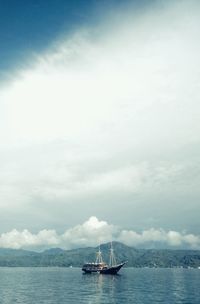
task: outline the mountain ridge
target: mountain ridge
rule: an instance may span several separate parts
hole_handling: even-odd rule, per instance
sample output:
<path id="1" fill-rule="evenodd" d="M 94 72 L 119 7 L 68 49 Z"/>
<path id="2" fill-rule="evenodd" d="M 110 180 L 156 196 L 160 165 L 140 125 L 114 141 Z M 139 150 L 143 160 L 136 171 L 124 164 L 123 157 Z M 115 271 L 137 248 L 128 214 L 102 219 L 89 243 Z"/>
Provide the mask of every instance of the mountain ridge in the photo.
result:
<path id="1" fill-rule="evenodd" d="M 83 263 L 94 261 L 96 253 L 98 250 L 99 246 L 95 247 L 89 247 L 67 250 L 59 248 L 53 248 L 47 249 L 41 252 L 32 251 L 21 249 L 0 248 L 0 266 L 15 267 L 67 267 L 71 266 L 76 267 L 81 267 Z M 190 267 L 195 268 L 200 268 L 200 250 L 164 249 L 138 249 L 123 244 L 119 242 L 113 242 L 113 246 L 115 253 L 118 262 L 128 260 L 127 267 L 182 267 L 186 268 Z M 100 245 L 103 258 L 107 263 L 109 260 L 109 255 L 110 243 Z"/>

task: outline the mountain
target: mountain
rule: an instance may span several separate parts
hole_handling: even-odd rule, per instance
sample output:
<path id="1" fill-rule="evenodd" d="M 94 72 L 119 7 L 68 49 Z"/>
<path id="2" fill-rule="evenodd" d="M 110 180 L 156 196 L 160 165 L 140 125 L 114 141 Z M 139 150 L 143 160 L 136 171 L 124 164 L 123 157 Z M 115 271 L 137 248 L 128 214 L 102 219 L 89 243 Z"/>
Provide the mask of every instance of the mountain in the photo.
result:
<path id="1" fill-rule="evenodd" d="M 28 256 L 37 255 L 38 253 L 34 251 L 30 251 L 21 249 L 14 249 L 4 248 L 0 248 L 0 258 L 3 257 L 7 256 L 8 257 L 13 257 L 24 256 Z"/>
<path id="2" fill-rule="evenodd" d="M 65 267 L 73 266 L 77 267 L 81 267 L 83 263 L 96 260 L 94 259 L 99 247 L 89 247 L 85 248 L 81 248 L 70 250 L 65 250 L 58 248 L 52 248 L 39 253 L 34 251 L 7 249 L 0 248 L 0 266 L 8 266 L 15 267 L 19 266 L 24 267 L 54 266 Z M 167 250 L 137 249 L 130 247 L 118 242 L 113 242 L 113 246 L 118 262 L 128 260 L 127 267 L 192 267 L 196 268 L 200 267 L 200 250 Z M 101 251 L 105 261 L 109 261 L 109 256 L 110 244 L 101 244 Z"/>
<path id="3" fill-rule="evenodd" d="M 48 249 L 44 251 L 43 252 L 44 255 L 50 255 L 61 254 L 65 252 L 66 251 L 60 248 L 51 248 L 49 249 Z"/>

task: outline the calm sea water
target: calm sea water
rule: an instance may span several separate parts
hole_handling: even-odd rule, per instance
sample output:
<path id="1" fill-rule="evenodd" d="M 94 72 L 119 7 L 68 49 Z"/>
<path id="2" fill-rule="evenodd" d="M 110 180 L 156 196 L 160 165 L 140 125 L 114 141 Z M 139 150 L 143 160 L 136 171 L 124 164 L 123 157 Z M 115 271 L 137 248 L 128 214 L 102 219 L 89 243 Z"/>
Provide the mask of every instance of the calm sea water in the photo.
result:
<path id="1" fill-rule="evenodd" d="M 44 303 L 50 304 L 75 303 L 106 303 L 118 303 L 122 304 L 126 303 L 147 304 L 164 303 L 171 304 L 175 303 L 200 304 L 200 270 L 196 269 L 136 269 L 132 268 L 122 269 L 120 275 L 114 276 L 110 275 L 90 274 L 83 275 L 81 270 L 77 268 L 0 268 L 0 303 L 6 304 L 15 303 L 35 304 Z"/>

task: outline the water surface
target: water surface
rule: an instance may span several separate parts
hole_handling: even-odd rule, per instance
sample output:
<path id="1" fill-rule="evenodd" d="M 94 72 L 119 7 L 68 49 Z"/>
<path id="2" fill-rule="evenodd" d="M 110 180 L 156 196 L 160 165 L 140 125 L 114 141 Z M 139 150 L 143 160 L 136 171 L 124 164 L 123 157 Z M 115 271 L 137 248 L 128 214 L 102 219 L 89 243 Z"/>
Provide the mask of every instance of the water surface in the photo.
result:
<path id="1" fill-rule="evenodd" d="M 5 304 L 17 303 L 32 304 L 47 303 L 45 304 L 79 303 L 96 304 L 94 303 L 117 304 L 134 303 L 138 304 L 163 303 L 173 304 L 174 303 L 200 304 L 200 269 L 143 269 L 125 268 L 120 271 L 120 275 L 115 276 L 111 275 L 89 274 L 82 274 L 81 270 L 77 268 L 0 268 L 0 303 Z"/>

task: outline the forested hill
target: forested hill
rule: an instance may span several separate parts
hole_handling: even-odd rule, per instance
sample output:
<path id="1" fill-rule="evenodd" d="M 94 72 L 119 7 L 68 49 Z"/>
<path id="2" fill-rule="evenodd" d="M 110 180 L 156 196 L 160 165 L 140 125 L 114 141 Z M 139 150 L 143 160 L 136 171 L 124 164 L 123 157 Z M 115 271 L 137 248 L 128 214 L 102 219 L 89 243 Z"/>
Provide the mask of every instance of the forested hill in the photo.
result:
<path id="1" fill-rule="evenodd" d="M 19 266 L 29 267 L 52 266 L 67 267 L 71 266 L 77 267 L 81 267 L 84 262 L 90 262 L 95 260 L 95 255 L 99 248 L 89 247 L 88 248 L 84 248 L 69 250 L 65 250 L 58 248 L 53 248 L 39 253 L 33 251 L 8 249 L 0 248 L 0 266 L 10 266 L 14 267 Z M 200 267 L 200 250 L 169 250 L 137 249 L 130 247 L 118 242 L 113 242 L 114 251 L 118 262 L 128 260 L 127 267 L 191 267 L 196 268 Z M 104 259 L 107 263 L 109 260 L 109 254 L 110 244 L 101 244 L 101 251 Z"/>

